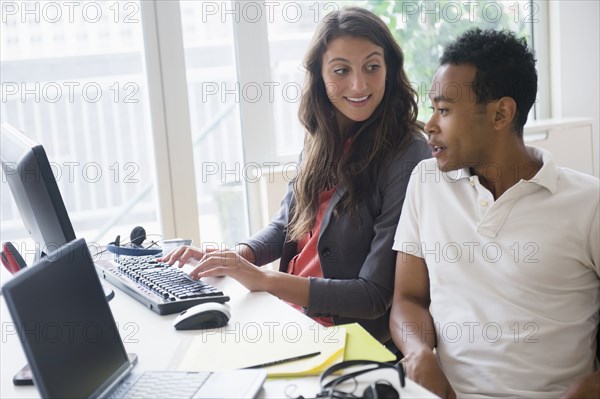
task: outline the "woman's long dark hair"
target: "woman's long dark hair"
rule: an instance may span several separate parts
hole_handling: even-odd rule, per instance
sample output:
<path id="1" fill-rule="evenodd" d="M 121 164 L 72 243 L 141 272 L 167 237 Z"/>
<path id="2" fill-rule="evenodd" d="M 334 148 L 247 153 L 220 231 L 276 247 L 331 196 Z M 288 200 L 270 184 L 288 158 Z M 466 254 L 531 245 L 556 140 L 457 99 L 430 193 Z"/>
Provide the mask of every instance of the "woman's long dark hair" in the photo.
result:
<path id="1" fill-rule="evenodd" d="M 347 188 L 347 194 L 336 208 L 337 212 L 353 211 L 372 189 L 378 172 L 383 164 L 407 147 L 416 133 L 422 129 L 422 124 L 417 121 L 417 93 L 412 87 L 403 69 L 404 55 L 385 23 L 377 16 L 368 10 L 356 7 L 347 7 L 329 14 L 320 22 L 304 61 L 306 79 L 299 110 L 299 119 L 307 131 L 302 164 L 294 185 L 296 201 L 289 224 L 289 233 L 292 240 L 298 240 L 312 228 L 318 209 L 320 192 L 340 183 Z M 383 48 L 387 74 L 383 99 L 372 115 L 365 121 L 352 123 L 346 131 L 340 132 L 334 113 L 335 108 L 328 98 L 322 74 L 322 58 L 332 40 L 343 36 L 364 38 Z M 351 146 L 344 152 L 344 143 L 351 138 Z"/>

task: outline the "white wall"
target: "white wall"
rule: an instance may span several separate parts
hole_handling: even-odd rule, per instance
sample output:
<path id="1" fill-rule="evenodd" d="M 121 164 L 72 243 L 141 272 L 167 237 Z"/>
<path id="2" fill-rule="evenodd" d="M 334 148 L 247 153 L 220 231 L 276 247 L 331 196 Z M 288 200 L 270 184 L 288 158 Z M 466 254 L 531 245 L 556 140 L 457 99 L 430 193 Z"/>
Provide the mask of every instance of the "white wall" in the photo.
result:
<path id="1" fill-rule="evenodd" d="M 594 142 L 593 146 L 595 175 L 599 176 L 600 143 L 599 139 L 600 102 L 600 2 L 585 0 L 575 1 L 550 1 L 550 64 L 552 84 L 552 114 L 553 118 L 564 117 L 588 117 L 594 119 Z"/>

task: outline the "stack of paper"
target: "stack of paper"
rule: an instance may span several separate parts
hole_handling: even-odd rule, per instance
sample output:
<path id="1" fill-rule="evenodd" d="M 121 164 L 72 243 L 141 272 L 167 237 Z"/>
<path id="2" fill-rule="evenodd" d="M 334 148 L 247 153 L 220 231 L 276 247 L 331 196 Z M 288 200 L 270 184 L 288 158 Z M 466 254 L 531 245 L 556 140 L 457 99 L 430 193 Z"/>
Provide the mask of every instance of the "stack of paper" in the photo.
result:
<path id="1" fill-rule="evenodd" d="M 343 360 L 347 336 L 345 328 L 338 326 L 333 326 L 328 328 L 320 327 L 314 330 L 320 334 L 318 338 L 318 344 L 314 347 L 319 349 L 320 354 L 316 356 L 298 360 L 283 363 L 271 366 L 265 368 L 269 377 L 288 377 L 312 375 L 318 375 L 322 371 L 331 365 L 339 362 Z"/>
<path id="2" fill-rule="evenodd" d="M 305 358 L 296 362 L 314 359 L 325 359 L 344 351 L 346 333 L 345 329 L 337 327 L 330 330 L 320 326 L 308 329 L 302 329 L 299 324 L 295 323 L 280 325 L 275 323 L 267 326 L 255 322 L 255 325 L 247 324 L 242 327 L 208 330 L 202 334 L 192 338 L 180 355 L 180 360 L 176 366 L 177 370 L 202 371 L 208 371 L 227 370 L 252 367 L 268 366 L 272 364 L 276 367 L 294 363 L 290 359 Z M 306 358 L 309 354 L 314 356 Z M 287 363 L 278 364 L 284 361 Z"/>
<path id="3" fill-rule="evenodd" d="M 331 338 L 321 346 L 321 353 L 319 356 L 288 362 L 265 368 L 269 377 L 293 377 L 314 375 L 318 375 L 332 365 L 340 362 L 343 360 L 371 360 L 383 362 L 392 361 L 397 357 L 372 336 L 361 326 L 357 323 L 350 324 L 330 327 L 326 329 L 325 337 Z M 345 339 L 339 335 L 345 330 Z"/>
<path id="4" fill-rule="evenodd" d="M 177 370 L 200 371 L 213 371 L 257 367 L 264 367 L 269 377 L 292 377 L 318 375 L 332 365 L 345 360 L 372 360 L 384 362 L 395 360 L 395 355 L 373 337 L 357 323 L 326 328 L 318 325 L 302 330 L 298 324 L 283 325 L 275 324 L 261 328 L 257 322 L 254 326 L 250 323 L 241 328 L 207 330 L 202 334 L 192 338 L 181 352 L 177 366 Z"/>

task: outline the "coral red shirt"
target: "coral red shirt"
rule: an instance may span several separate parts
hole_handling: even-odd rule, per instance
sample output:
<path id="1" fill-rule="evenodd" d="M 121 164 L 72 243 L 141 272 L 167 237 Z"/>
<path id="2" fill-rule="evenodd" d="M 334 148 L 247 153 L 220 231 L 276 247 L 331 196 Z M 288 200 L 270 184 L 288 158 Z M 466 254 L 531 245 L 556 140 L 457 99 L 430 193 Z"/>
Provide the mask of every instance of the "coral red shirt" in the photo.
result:
<path id="1" fill-rule="evenodd" d="M 336 188 L 320 193 L 319 202 L 319 209 L 315 221 L 314 228 L 301 239 L 297 242 L 297 255 L 288 263 L 288 273 L 294 275 L 305 277 L 313 277 L 322 278 L 323 274 L 318 253 L 318 242 L 320 229 L 324 214 Z M 333 321 L 331 317 L 315 317 L 314 320 L 325 326 L 329 326 L 333 325 Z M 298 305 L 289 303 L 289 304 L 299 310 L 302 308 Z"/>

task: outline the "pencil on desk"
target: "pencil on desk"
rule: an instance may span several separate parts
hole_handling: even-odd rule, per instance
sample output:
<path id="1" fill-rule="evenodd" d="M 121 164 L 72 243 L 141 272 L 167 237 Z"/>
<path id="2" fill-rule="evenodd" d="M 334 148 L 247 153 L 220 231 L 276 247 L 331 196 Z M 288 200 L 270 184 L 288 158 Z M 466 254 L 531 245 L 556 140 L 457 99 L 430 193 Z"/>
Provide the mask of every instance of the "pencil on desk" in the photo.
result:
<path id="1" fill-rule="evenodd" d="M 250 369 L 261 368 L 280 364 L 284 363 L 303 359 L 319 355 L 322 352 L 319 351 L 315 352 L 299 356 L 295 356 L 290 358 L 284 359 L 279 360 L 262 364 L 253 366 L 245 367 L 245 369 Z"/>

